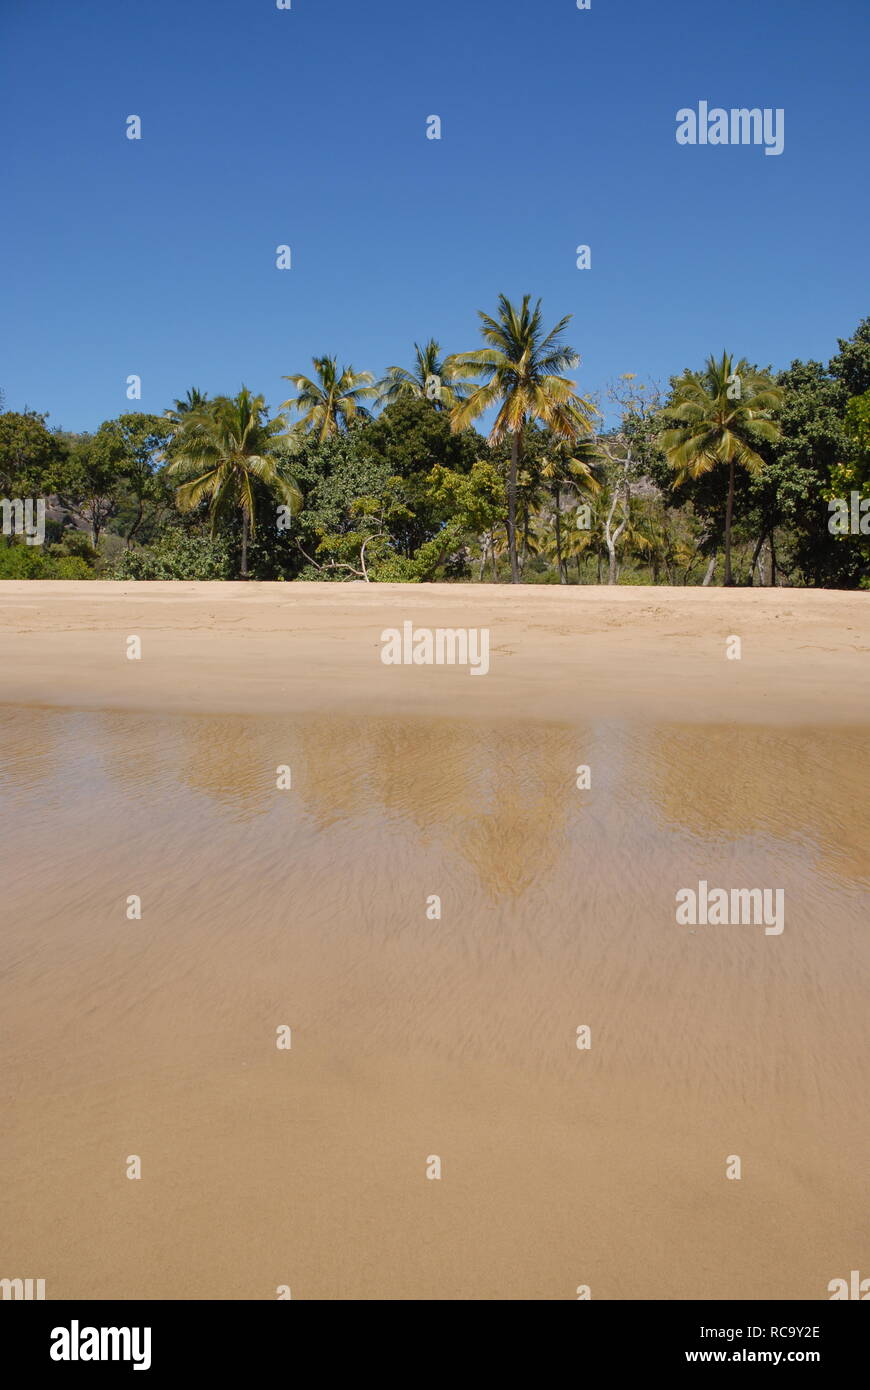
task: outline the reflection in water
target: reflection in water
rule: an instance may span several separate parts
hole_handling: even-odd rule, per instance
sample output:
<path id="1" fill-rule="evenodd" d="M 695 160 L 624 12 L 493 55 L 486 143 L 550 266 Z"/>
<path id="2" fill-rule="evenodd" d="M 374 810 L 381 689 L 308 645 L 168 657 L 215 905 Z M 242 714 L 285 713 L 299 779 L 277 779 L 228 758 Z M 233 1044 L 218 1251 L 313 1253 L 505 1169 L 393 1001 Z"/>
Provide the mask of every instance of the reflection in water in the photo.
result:
<path id="1" fill-rule="evenodd" d="M 864 1180 L 857 1100 L 865 1091 L 869 823 L 863 730 L 392 719 L 181 717 L 0 708 L 4 883 L 0 921 L 0 1008 L 5 1056 L 0 1091 L 17 1133 L 15 1182 L 0 1188 L 0 1226 L 30 1214 L 15 1251 L 22 1269 L 56 1270 L 57 1296 L 242 1297 L 285 1278 L 289 1250 L 312 1297 L 504 1297 L 503 1273 L 520 1247 L 541 1297 L 562 1297 L 578 1281 L 578 1241 L 610 1297 L 818 1297 L 853 1256 L 849 1243 Z M 783 888 L 786 930 L 775 939 L 752 927 L 689 930 L 675 926 L 675 891 L 704 879 L 715 885 Z M 148 1150 L 142 1227 L 114 1178 L 116 1155 Z M 421 1154 L 446 1151 L 452 1185 L 435 1219 L 417 1169 Z M 737 1196 L 719 1176 L 727 1153 L 743 1153 L 753 1180 Z M 293 1050 L 276 1061 L 275 1027 L 293 1026 Z M 81 1265 L 83 1233 L 97 1231 L 92 1266 Z M 575 1048 L 579 1024 L 592 1027 L 592 1050 Z M 126 917 L 129 894 L 142 897 L 142 920 Z M 577 765 L 591 766 L 591 789 L 576 788 Z M 292 789 L 276 789 L 277 768 L 292 767 Z M 407 1228 L 424 1233 L 420 1266 Z M 639 1230 L 648 1234 L 644 1257 L 634 1270 Z"/>
<path id="2" fill-rule="evenodd" d="M 699 835 L 731 839 L 760 831 L 786 839 L 802 841 L 837 873 L 860 880 L 870 879 L 870 848 L 867 843 L 870 814 L 870 781 L 866 774 L 866 733 L 865 729 L 821 728 L 790 730 L 739 725 L 703 726 L 658 727 L 637 743 L 637 766 L 642 789 L 667 823 Z"/>
<path id="3" fill-rule="evenodd" d="M 422 847 L 435 841 L 473 866 L 483 887 L 495 896 L 519 896 L 577 843 L 582 821 L 588 834 L 607 823 L 613 849 L 625 848 L 629 823 L 648 840 L 660 826 L 687 837 L 735 842 L 757 834 L 807 846 L 835 873 L 862 883 L 870 877 L 867 831 L 870 787 L 864 774 L 865 731 L 836 728 L 793 730 L 728 725 L 642 726 L 614 722 L 595 725 L 485 725 L 446 719 L 283 719 L 236 716 L 162 717 L 127 713 L 86 714 L 9 708 L 0 711 L 0 793 L 12 804 L 37 806 L 32 793 L 66 795 L 64 780 L 88 794 L 159 808 L 166 819 L 178 815 L 183 792 L 196 793 L 181 819 L 204 800 L 226 824 L 268 819 L 275 808 L 277 768 L 292 766 L 292 802 L 321 833 L 347 822 L 413 832 Z M 593 767 L 592 790 L 577 791 L 574 777 L 580 762 Z"/>

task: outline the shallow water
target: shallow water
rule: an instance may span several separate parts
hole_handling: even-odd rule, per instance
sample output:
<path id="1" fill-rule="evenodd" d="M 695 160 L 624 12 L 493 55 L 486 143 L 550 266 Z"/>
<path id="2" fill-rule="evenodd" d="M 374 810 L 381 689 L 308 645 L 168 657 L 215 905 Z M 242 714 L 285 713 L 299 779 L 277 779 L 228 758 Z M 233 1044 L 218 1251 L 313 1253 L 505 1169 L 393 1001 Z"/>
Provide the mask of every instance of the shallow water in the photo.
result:
<path id="1" fill-rule="evenodd" d="M 299 1298 L 573 1298 L 580 1283 L 602 1298 L 827 1298 L 827 1283 L 866 1262 L 867 923 L 870 881 L 865 729 L 653 725 L 613 720 L 584 725 L 393 719 L 193 717 L 3 708 L 0 795 L 5 847 L 0 940 L 3 1128 L 0 1221 L 5 1276 L 45 1277 L 48 1297 L 272 1298 L 283 1283 Z M 712 886 L 783 888 L 786 926 L 778 937 L 758 925 L 677 926 L 674 894 L 704 879 Z M 725 1179 L 728 1156 L 741 1156 L 742 1179 Z M 275 788 L 278 765 L 292 767 L 292 788 Z M 292 1027 L 292 1049 L 276 1049 L 278 1026 Z M 142 1157 L 141 1181 L 124 1176 L 131 1154 Z M 577 765 L 591 767 L 591 789 L 575 787 Z M 125 916 L 130 894 L 142 898 L 141 921 Z M 441 1181 L 425 1178 L 431 1154 L 442 1159 Z M 591 1028 L 592 1048 L 577 1050 L 577 1026 Z M 440 921 L 426 915 L 430 895 L 441 897 Z"/>

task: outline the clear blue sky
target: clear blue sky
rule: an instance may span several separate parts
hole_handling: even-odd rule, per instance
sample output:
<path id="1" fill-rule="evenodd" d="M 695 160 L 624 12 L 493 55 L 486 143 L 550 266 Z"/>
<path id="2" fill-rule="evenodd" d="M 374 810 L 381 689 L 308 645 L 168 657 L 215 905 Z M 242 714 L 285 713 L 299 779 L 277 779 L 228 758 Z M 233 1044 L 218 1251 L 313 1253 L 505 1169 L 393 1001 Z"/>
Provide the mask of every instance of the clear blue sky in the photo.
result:
<path id="1" fill-rule="evenodd" d="M 572 312 L 569 340 L 580 352 L 579 388 L 593 392 L 622 371 L 661 379 L 723 348 L 779 368 L 798 356 L 826 359 L 870 310 L 867 56 L 870 49 L 870 7 L 865 0 L 734 0 L 594 0 L 588 12 L 569 0 L 294 0 L 290 12 L 261 0 L 0 0 L 0 95 L 5 203 L 0 231 L 4 317 L 0 370 L 7 408 L 50 411 L 49 424 L 82 431 L 131 408 L 159 412 L 189 387 L 233 393 L 244 382 L 276 406 L 292 391 L 281 375 L 308 368 L 312 354 L 328 353 L 378 374 L 431 334 L 454 352 L 477 345 L 477 309 L 492 309 L 498 293 L 541 295 L 547 320 Z M 680 147 L 675 142 L 676 111 L 698 104 L 785 108 L 785 151 L 773 158 L 758 147 Z M 444 122 L 441 142 L 425 139 L 425 121 L 434 113 Z M 292 246 L 293 270 L 275 269 L 275 247 Z M 577 244 L 592 245 L 592 270 L 575 269 Z M 126 401 L 129 373 L 143 377 L 141 403 Z M 129 114 L 143 118 L 142 141 L 125 138 Z"/>

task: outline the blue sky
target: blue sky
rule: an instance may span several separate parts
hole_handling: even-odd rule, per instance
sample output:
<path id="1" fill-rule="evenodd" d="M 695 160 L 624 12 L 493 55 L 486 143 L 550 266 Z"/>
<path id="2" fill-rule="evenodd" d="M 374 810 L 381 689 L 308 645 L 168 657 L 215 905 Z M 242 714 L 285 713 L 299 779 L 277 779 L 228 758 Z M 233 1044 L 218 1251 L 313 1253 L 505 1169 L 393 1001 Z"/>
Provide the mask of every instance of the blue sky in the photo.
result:
<path id="1" fill-rule="evenodd" d="M 580 12 L 574 0 L 297 0 L 284 12 L 271 0 L 0 0 L 0 94 L 6 199 L 0 235 L 5 318 L 0 367 L 7 408 L 49 411 L 49 424 L 82 431 L 129 409 L 161 411 L 192 384 L 213 394 L 248 384 L 276 407 L 292 390 L 281 378 L 325 352 L 378 374 L 430 335 L 455 352 L 477 346 L 477 309 L 493 309 L 498 293 L 541 296 L 547 322 L 572 312 L 569 340 L 580 352 L 579 389 L 594 392 L 623 371 L 662 380 L 722 348 L 780 368 L 796 357 L 827 358 L 870 310 L 868 290 L 867 67 L 870 13 L 866 0 L 739 0 L 715 6 L 692 0 L 597 0 Z M 785 150 L 773 158 L 758 147 L 678 147 L 676 111 L 699 103 L 785 109 Z M 426 140 L 426 118 L 436 113 L 444 123 L 441 142 Z M 292 246 L 293 270 L 274 268 L 278 244 Z M 142 401 L 126 400 L 126 377 L 142 376 Z M 576 269 L 575 247 L 592 247 L 592 270 Z M 142 117 L 142 141 L 125 138 L 129 114 Z"/>

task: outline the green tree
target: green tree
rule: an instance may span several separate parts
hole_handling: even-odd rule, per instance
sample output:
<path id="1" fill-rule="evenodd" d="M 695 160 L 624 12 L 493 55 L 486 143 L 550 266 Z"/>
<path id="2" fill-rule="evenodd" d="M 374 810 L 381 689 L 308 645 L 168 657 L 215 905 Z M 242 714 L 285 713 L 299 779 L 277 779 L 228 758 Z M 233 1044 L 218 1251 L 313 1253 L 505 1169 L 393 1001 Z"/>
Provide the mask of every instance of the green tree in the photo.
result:
<path id="1" fill-rule="evenodd" d="M 213 533 L 230 514 L 238 512 L 241 518 L 241 579 L 248 579 L 247 551 L 249 534 L 255 534 L 258 493 L 264 489 L 293 509 L 298 509 L 301 502 L 298 486 L 279 465 L 274 453 L 277 439 L 284 429 L 282 419 L 268 420 L 264 398 L 243 387 L 235 398 L 219 396 L 205 408 L 189 413 L 177 442 L 177 450 L 168 471 L 177 476 L 195 473 L 181 482 L 176 495 L 180 510 L 189 511 L 208 501 Z"/>
<path id="2" fill-rule="evenodd" d="M 176 399 L 171 407 L 164 412 L 164 428 L 167 439 L 165 450 L 167 459 L 171 458 L 175 441 L 183 429 L 186 419 L 193 413 L 199 413 L 209 405 L 208 395 L 193 387 L 188 389 L 184 398 Z"/>
<path id="3" fill-rule="evenodd" d="M 861 395 L 853 397 L 849 400 L 846 411 L 845 420 L 846 430 L 864 451 L 870 451 L 870 390 Z"/>
<path id="4" fill-rule="evenodd" d="M 555 556 L 560 584 L 567 584 L 567 567 L 562 555 L 562 497 L 565 490 L 593 495 L 599 491 L 601 485 L 597 474 L 598 458 L 575 457 L 573 445 L 567 440 L 554 439 L 541 464 L 541 478 L 551 494 L 555 536 Z"/>
<path id="5" fill-rule="evenodd" d="M 0 487 L 6 496 L 31 496 L 52 492 L 57 483 L 58 472 L 66 456 L 67 451 L 62 440 L 46 428 L 45 421 L 48 416 L 26 409 L 23 413 L 9 412 L 0 414 Z"/>
<path id="6" fill-rule="evenodd" d="M 860 486 L 862 472 L 860 439 L 847 428 L 848 401 L 870 390 L 870 318 L 862 320 L 850 338 L 838 340 L 838 351 L 826 366 L 816 361 L 795 361 L 776 378 L 784 398 L 776 414 L 781 436 L 760 449 L 765 459 L 764 473 L 750 482 L 744 506 L 758 534 L 757 549 L 765 538 L 770 554 L 770 582 L 775 582 L 777 569 L 799 577 L 795 582 L 832 587 L 858 587 L 868 570 L 867 543 L 850 538 L 844 543 L 830 533 L 828 499 L 847 495 L 852 486 Z M 777 530 L 780 553 L 774 548 Z"/>
<path id="7" fill-rule="evenodd" d="M 523 433 L 528 420 L 543 423 L 558 437 L 569 439 L 591 432 L 594 407 L 576 394 L 575 384 L 562 374 L 578 365 L 578 355 L 560 339 L 572 316 L 563 317 L 547 334 L 543 328 L 540 299 L 532 309 L 529 295 L 525 295 L 519 308 L 501 294 L 495 319 L 481 310 L 481 333 L 486 347 L 449 358 L 451 369 L 486 379 L 453 408 L 451 417 L 455 429 L 463 429 L 488 409 L 497 406 L 497 414 L 488 439 L 492 445 L 509 436 L 511 449 L 507 488 L 509 553 L 512 583 L 519 583 L 516 528 L 518 475 L 523 455 Z"/>
<path id="8" fill-rule="evenodd" d="M 373 376 L 367 372 L 356 372 L 349 365 L 338 372 L 336 357 L 325 356 L 312 359 L 316 375 L 316 380 L 301 374 L 285 376 L 296 388 L 299 395 L 282 403 L 281 410 L 294 409 L 301 415 L 294 428 L 315 434 L 322 441 L 348 428 L 353 421 L 370 418 L 370 413 L 363 402 L 378 395 Z"/>
<path id="9" fill-rule="evenodd" d="M 123 415 L 102 425 L 100 431 L 116 439 L 121 450 L 119 468 L 127 482 L 135 500 L 136 509 L 126 532 L 126 542 L 129 547 L 140 526 L 147 502 L 161 501 L 163 491 L 158 474 L 159 465 L 163 460 L 171 436 L 166 418 L 140 412 Z"/>
<path id="10" fill-rule="evenodd" d="M 724 352 L 719 362 L 711 355 L 703 372 L 686 372 L 678 379 L 670 402 L 665 405 L 663 414 L 669 425 L 661 431 L 660 443 L 669 463 L 676 473 L 675 486 L 690 478 L 697 478 L 722 464 L 728 468 L 728 488 L 725 517 L 725 585 L 732 585 L 731 543 L 736 468 L 738 464 L 753 475 L 763 471 L 764 460 L 758 451 L 758 445 L 778 439 L 781 427 L 770 417 L 782 401 L 783 393 L 768 374 L 752 368 L 744 358 L 735 365 L 732 355 Z"/>
<path id="11" fill-rule="evenodd" d="M 433 468 L 440 467 L 466 474 L 487 449 L 483 440 L 472 428 L 458 433 L 452 429 L 448 413 L 433 410 L 430 404 L 418 398 L 406 398 L 388 406 L 377 419 L 355 432 L 360 451 L 383 462 L 389 476 L 401 477 L 406 484 L 405 493 L 412 514 L 402 523 L 395 519 L 393 532 L 397 549 L 408 558 L 450 518 L 429 487 L 429 478 Z"/>
<path id="12" fill-rule="evenodd" d="M 449 410 L 466 398 L 473 383 L 461 375 L 454 364 L 442 356 L 440 344 L 431 338 L 425 345 L 414 344 L 415 361 L 411 369 L 395 366 L 389 367 L 378 385 L 377 403 L 384 407 L 406 399 L 427 400 L 438 410 Z"/>
<path id="13" fill-rule="evenodd" d="M 98 550 L 101 535 L 108 521 L 115 513 L 128 462 L 123 437 L 106 423 L 94 434 L 85 434 L 75 437 L 58 479 L 58 495 L 65 508 L 89 526 L 94 550 Z"/>

